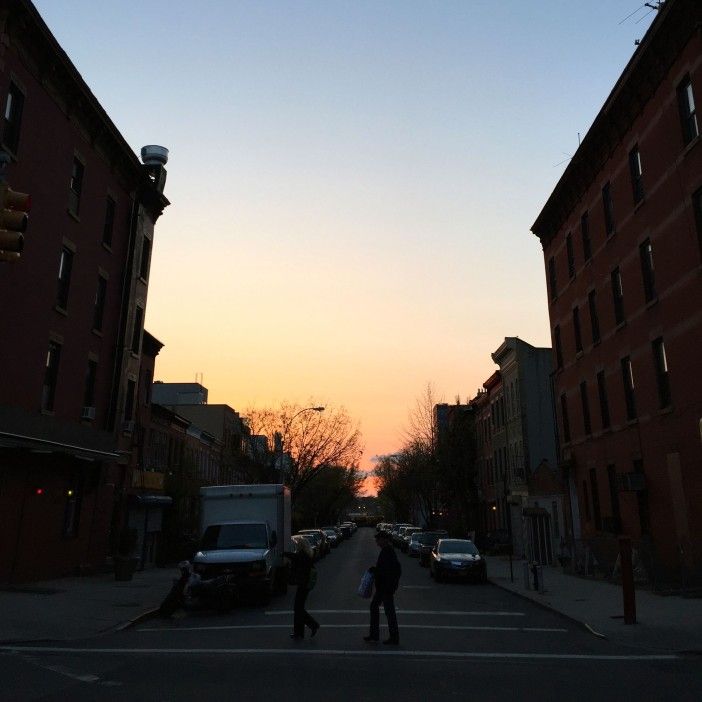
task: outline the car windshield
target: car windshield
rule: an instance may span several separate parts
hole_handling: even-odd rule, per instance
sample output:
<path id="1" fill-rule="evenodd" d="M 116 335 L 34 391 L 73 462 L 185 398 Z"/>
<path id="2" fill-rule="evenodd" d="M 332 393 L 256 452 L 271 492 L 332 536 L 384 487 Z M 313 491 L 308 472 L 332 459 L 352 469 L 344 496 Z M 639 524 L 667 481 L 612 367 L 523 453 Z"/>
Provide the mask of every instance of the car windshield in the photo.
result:
<path id="1" fill-rule="evenodd" d="M 443 539 L 439 545 L 438 552 L 442 554 L 459 554 L 478 555 L 478 550 L 472 542 L 467 540 L 449 540 Z"/>
<path id="2" fill-rule="evenodd" d="M 430 532 L 423 532 L 418 535 L 419 540 L 422 545 L 435 545 L 442 536 L 438 534 Z"/>
<path id="3" fill-rule="evenodd" d="M 321 542 L 321 537 L 318 533 L 312 532 L 305 532 L 300 534 L 302 535 L 302 536 L 310 541 L 314 544 L 317 544 L 320 540 Z"/>
<path id="4" fill-rule="evenodd" d="M 260 549 L 268 547 L 266 526 L 262 524 L 225 524 L 223 525 L 211 525 L 206 529 L 202 539 L 201 550 L 252 549 Z"/>

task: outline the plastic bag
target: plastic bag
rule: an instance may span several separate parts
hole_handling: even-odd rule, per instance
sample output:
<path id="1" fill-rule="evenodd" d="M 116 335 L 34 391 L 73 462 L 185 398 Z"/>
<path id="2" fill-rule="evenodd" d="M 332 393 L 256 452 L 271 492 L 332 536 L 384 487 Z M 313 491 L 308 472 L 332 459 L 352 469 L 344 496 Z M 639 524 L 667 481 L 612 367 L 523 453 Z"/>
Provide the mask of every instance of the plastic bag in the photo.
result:
<path id="1" fill-rule="evenodd" d="M 370 598 L 372 594 L 374 581 L 374 577 L 373 573 L 368 570 L 363 574 L 357 592 L 360 597 L 366 599 Z"/>

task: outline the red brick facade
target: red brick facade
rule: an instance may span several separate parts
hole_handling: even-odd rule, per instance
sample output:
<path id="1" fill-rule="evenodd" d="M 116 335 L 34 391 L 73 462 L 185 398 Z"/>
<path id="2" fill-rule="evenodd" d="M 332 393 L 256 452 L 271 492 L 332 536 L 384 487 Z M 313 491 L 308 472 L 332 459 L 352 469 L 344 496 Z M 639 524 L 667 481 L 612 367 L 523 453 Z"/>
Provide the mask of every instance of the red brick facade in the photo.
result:
<path id="1" fill-rule="evenodd" d="M 702 105 L 702 6 L 691 0 L 668 0 L 626 68 L 531 230 L 541 239 L 544 252 L 555 367 L 555 398 L 558 411 L 562 466 L 571 486 L 571 516 L 575 538 L 592 539 L 624 533 L 650 550 L 650 563 L 661 577 L 673 578 L 702 568 L 702 447 L 699 422 L 702 417 L 702 166 L 702 117 L 692 105 Z"/>

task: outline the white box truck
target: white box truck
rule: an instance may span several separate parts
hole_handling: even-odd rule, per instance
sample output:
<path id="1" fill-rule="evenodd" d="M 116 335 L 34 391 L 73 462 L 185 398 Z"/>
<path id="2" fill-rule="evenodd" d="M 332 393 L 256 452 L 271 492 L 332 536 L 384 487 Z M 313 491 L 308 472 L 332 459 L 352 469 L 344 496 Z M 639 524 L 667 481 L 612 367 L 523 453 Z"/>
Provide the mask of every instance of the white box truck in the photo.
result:
<path id="1" fill-rule="evenodd" d="M 212 486 L 200 488 L 200 547 L 193 560 L 193 570 L 205 579 L 223 575 L 233 575 L 242 594 L 249 594 L 266 601 L 276 592 L 285 592 L 287 588 L 287 571 L 283 558 L 283 551 L 291 551 L 291 505 L 289 488 L 278 484 Z"/>

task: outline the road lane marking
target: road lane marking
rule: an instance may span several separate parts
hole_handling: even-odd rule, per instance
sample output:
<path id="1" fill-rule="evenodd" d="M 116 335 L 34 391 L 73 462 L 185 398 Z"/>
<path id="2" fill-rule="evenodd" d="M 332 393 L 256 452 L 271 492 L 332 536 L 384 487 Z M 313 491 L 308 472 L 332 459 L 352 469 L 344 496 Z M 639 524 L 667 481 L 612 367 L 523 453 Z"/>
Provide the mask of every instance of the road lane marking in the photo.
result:
<path id="1" fill-rule="evenodd" d="M 509 617 L 513 616 L 518 617 L 525 616 L 525 612 L 487 611 L 448 611 L 426 610 L 407 610 L 399 608 L 395 610 L 398 614 L 411 615 L 439 615 L 462 616 L 502 616 Z M 312 614 L 357 614 L 368 615 L 368 609 L 356 610 L 307 610 Z M 270 610 L 263 613 L 268 616 L 279 615 L 285 615 L 289 616 L 293 614 L 293 610 Z"/>
<path id="2" fill-rule="evenodd" d="M 0 646 L 0 651 L 15 652 L 57 653 L 69 653 L 95 655 L 183 655 L 187 656 L 208 655 L 236 656 L 245 655 L 306 655 L 310 656 L 403 657 L 419 657 L 477 659 L 587 661 L 595 660 L 612 662 L 625 661 L 639 661 L 643 662 L 680 660 L 684 657 L 673 654 L 627 655 L 536 653 L 530 653 L 411 650 L 396 649 L 386 650 L 376 648 L 359 650 L 300 648 L 295 647 L 274 649 L 239 648 L 231 649 L 214 648 L 184 649 L 170 648 L 96 648 L 18 646 Z"/>
<path id="3" fill-rule="evenodd" d="M 429 625 L 407 624 L 401 622 L 402 629 L 460 630 L 508 632 L 567 633 L 567 628 L 515 627 L 483 626 L 443 625 Z M 157 627 L 139 628 L 134 631 L 147 632 L 165 631 L 172 632 L 228 630 L 277 629 L 288 629 L 290 624 L 252 624 L 250 625 L 228 625 L 193 627 Z M 331 630 L 345 628 L 366 628 L 368 624 L 329 624 L 323 623 L 323 628 Z"/>

